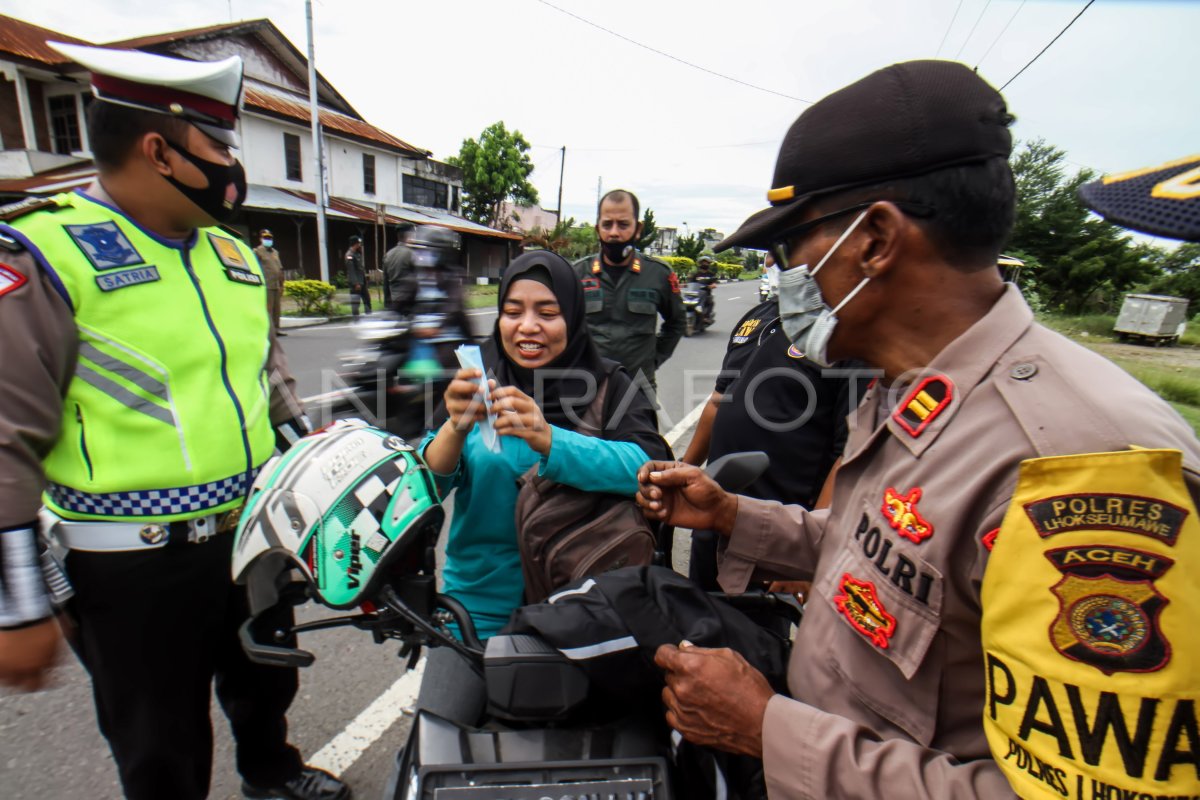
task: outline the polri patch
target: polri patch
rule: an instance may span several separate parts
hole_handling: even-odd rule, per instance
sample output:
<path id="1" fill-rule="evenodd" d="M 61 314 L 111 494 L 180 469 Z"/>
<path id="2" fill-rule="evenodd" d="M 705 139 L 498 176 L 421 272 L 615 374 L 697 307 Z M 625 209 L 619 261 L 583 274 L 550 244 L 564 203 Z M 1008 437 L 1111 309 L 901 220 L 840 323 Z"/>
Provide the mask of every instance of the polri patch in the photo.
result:
<path id="1" fill-rule="evenodd" d="M 63 225 L 65 229 L 96 270 L 106 270 L 143 264 L 145 260 L 114 221 L 82 225 Z"/>
<path id="2" fill-rule="evenodd" d="M 27 282 L 27 276 L 4 264 L 0 264 L 0 297 L 19 288 Z"/>
<path id="3" fill-rule="evenodd" d="M 1190 511 L 1184 508 L 1157 498 L 1113 493 L 1087 493 L 1056 496 L 1025 503 L 1025 510 L 1039 536 L 1046 538 L 1057 534 L 1081 530 L 1114 530 L 1143 535 L 1173 546 Z"/>
<path id="4" fill-rule="evenodd" d="M 107 292 L 135 285 L 159 281 L 160 276 L 156 266 L 151 265 L 97 275 L 95 279 L 98 286 L 102 291 Z"/>
<path id="5" fill-rule="evenodd" d="M 917 505 L 922 495 L 922 490 L 918 487 L 914 487 L 906 494 L 901 493 L 890 486 L 885 491 L 881 510 L 892 528 L 901 536 L 915 543 L 921 543 L 934 534 L 934 526 L 921 516 Z"/>
<path id="6" fill-rule="evenodd" d="M 1175 564 L 1173 560 L 1158 554 L 1104 544 L 1066 547 L 1046 551 L 1045 556 L 1064 576 L 1050 591 L 1059 599 L 1059 613 L 1049 630 L 1051 644 L 1065 657 L 1093 666 L 1108 676 L 1118 672 L 1152 672 L 1162 669 L 1170 660 L 1171 648 L 1161 629 L 1159 619 L 1162 608 L 1169 602 L 1153 584 Z"/>
<path id="7" fill-rule="evenodd" d="M 243 271 L 249 271 L 249 265 L 235 242 L 231 239 L 209 232 L 207 236 L 220 261 L 226 268 Z"/>
<path id="8" fill-rule="evenodd" d="M 953 398 L 953 385 L 947 377 L 938 375 L 927 378 L 917 385 L 894 413 L 893 417 L 901 427 L 913 437 L 918 437 L 949 404 Z"/>
<path id="9" fill-rule="evenodd" d="M 835 605 L 853 627 L 873 644 L 881 649 L 886 649 L 896 628 L 896 620 L 884 607 L 872 582 L 857 579 L 845 572 L 840 580 L 838 588 L 841 593 L 833 597 Z"/>

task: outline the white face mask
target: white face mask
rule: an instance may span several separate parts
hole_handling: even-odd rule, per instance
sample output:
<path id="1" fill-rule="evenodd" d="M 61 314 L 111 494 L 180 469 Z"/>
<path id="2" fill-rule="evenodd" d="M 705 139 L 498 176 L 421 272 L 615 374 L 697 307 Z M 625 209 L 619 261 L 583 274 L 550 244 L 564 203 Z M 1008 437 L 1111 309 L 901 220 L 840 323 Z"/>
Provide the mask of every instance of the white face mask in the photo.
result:
<path id="1" fill-rule="evenodd" d="M 835 308 L 829 308 L 814 277 L 837 249 L 849 236 L 866 215 L 865 209 L 842 234 L 811 272 L 805 264 L 781 272 L 779 280 L 779 303 L 781 324 L 787 337 L 810 361 L 820 367 L 830 366 L 826 350 L 837 324 L 837 313 L 871 280 L 865 277 Z"/>
<path id="2" fill-rule="evenodd" d="M 262 241 L 263 246 L 270 248 L 273 246 L 273 239 L 269 238 L 263 238 Z"/>

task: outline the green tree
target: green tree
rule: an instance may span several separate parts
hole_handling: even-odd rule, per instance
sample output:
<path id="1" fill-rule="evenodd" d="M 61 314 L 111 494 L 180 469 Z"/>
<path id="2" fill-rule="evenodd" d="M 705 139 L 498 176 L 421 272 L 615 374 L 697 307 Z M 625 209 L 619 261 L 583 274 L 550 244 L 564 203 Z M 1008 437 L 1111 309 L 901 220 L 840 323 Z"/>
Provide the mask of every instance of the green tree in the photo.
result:
<path id="1" fill-rule="evenodd" d="M 594 225 L 582 223 L 570 228 L 568 234 L 569 244 L 561 254 L 569 260 L 573 261 L 599 251 L 599 242 Z"/>
<path id="2" fill-rule="evenodd" d="M 647 207 L 641 221 L 643 228 L 642 235 L 635 244 L 635 248 L 640 251 L 645 251 L 656 241 L 658 234 L 658 228 L 656 224 L 653 211 Z"/>
<path id="3" fill-rule="evenodd" d="M 759 270 L 761 264 L 761 260 L 757 250 L 747 250 L 744 261 L 744 266 L 746 270 Z"/>
<path id="4" fill-rule="evenodd" d="M 598 250 L 597 239 L 593 226 L 577 224 L 574 218 L 568 218 L 559 222 L 551 229 L 534 228 L 523 239 L 523 245 L 552 251 L 572 262 Z"/>
<path id="5" fill-rule="evenodd" d="M 538 193 L 528 179 L 534 169 L 529 153 L 530 145 L 519 131 L 509 132 L 501 120 L 486 128 L 477 139 L 464 139 L 459 154 L 448 159 L 448 163 L 463 170 L 463 203 L 464 215 L 478 223 L 496 227 L 503 223 L 500 206 L 506 200 L 525 205 L 532 205 L 538 203 Z"/>
<path id="6" fill-rule="evenodd" d="M 692 234 L 677 238 L 675 250 L 675 255 L 695 260 L 704 251 L 706 244 L 699 234 Z"/>
<path id="7" fill-rule="evenodd" d="M 1200 243 L 1183 243 L 1171 250 L 1147 246 L 1152 252 L 1149 257 L 1161 271 L 1161 275 L 1149 283 L 1145 288 L 1146 292 L 1189 298 L 1189 312 L 1193 314 L 1200 313 Z"/>
<path id="8" fill-rule="evenodd" d="M 1078 188 L 1095 176 L 1088 168 L 1069 176 L 1064 169 L 1065 152 L 1039 139 L 1025 143 L 1012 163 L 1017 193 L 1016 218 L 1012 235 L 1005 248 L 1006 252 L 1020 251 L 1037 263 L 1037 269 L 1023 271 L 1022 288 L 1030 289 L 1035 282 L 1040 303 L 1051 310 L 1081 313 L 1088 307 L 1114 311 L 1121 293 L 1155 276 L 1156 268 L 1120 229 L 1090 214 L 1077 197 Z"/>

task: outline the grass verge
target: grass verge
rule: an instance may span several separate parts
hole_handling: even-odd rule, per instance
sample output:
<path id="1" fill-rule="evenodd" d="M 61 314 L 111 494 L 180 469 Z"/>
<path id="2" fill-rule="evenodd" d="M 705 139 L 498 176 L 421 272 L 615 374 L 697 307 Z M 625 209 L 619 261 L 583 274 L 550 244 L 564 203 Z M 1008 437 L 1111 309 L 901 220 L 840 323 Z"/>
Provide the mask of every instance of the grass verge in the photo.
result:
<path id="1" fill-rule="evenodd" d="M 499 284 L 491 284 L 487 285 L 473 285 L 467 287 L 467 294 L 465 303 L 466 307 L 470 309 L 496 306 L 499 288 Z"/>

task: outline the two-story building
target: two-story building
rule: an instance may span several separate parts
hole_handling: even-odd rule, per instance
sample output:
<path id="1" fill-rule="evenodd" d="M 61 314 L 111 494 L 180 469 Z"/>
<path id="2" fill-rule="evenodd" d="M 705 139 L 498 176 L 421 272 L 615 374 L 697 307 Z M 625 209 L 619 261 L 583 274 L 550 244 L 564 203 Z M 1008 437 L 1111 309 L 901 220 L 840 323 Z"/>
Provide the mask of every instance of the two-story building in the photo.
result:
<path id="1" fill-rule="evenodd" d="M 315 159 L 312 151 L 307 58 L 268 20 L 260 19 L 105 43 L 100 46 L 202 60 L 241 55 L 245 65 L 244 105 L 239 127 L 249 189 L 244 210 L 231 225 L 256 244 L 258 229 L 271 228 L 286 269 L 318 278 Z M 438 225 L 459 231 L 463 242 L 461 260 L 471 276 L 496 278 L 518 248 L 521 236 L 472 223 L 461 216 L 462 171 L 432 158 L 432 154 L 368 123 L 331 84 L 318 74 L 317 89 L 324 174 L 330 273 L 337 274 L 350 235 L 363 236 L 368 264 L 379 265 L 383 252 L 396 241 L 395 225 L 400 222 Z M 84 120 L 91 97 L 87 72 L 46 45 L 47 41 L 94 44 L 0 14 L 0 198 L 47 195 L 88 185 L 95 176 Z"/>

